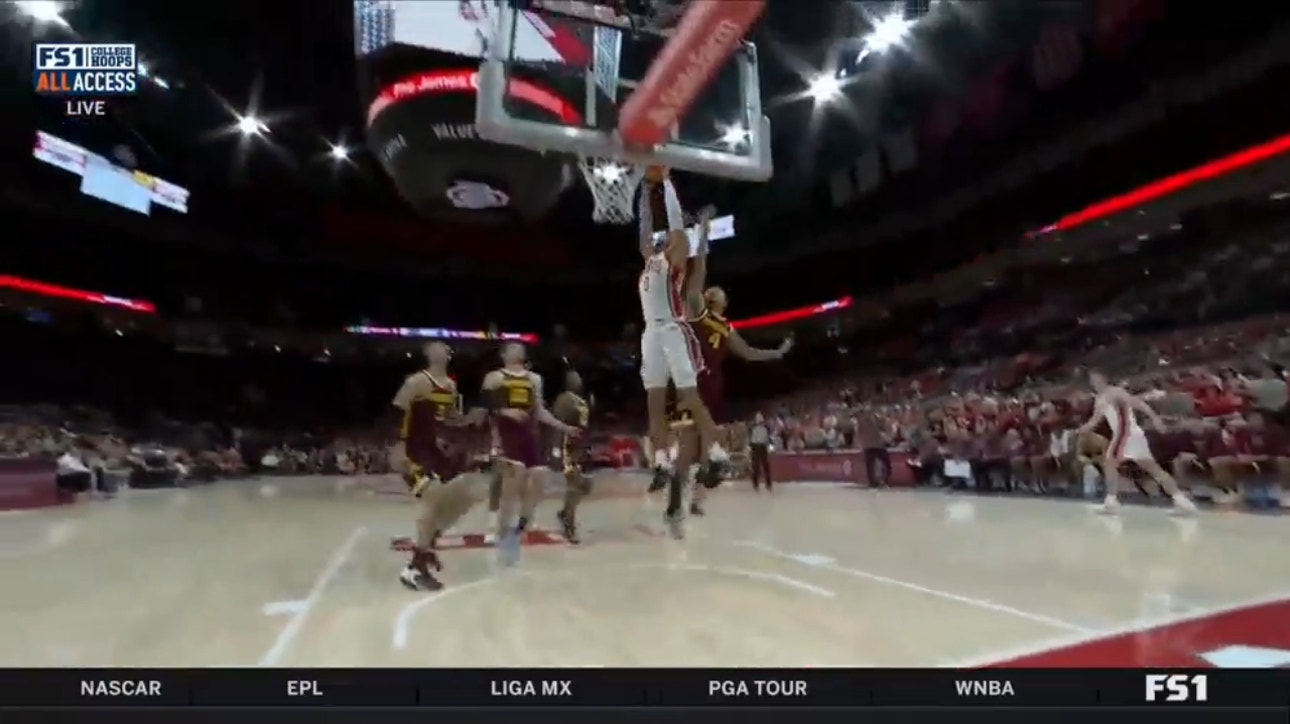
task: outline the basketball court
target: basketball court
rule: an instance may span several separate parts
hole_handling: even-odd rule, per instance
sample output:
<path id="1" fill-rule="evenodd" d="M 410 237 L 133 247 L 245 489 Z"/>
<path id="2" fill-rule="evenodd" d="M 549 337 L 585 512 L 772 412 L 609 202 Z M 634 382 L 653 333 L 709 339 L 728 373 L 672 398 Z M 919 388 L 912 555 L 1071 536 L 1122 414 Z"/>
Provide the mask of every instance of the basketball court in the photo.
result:
<path id="1" fill-rule="evenodd" d="M 915 666 L 978 665 L 1016 660 L 1033 665 L 1258 665 L 1290 641 L 1282 623 L 1290 608 L 1277 595 L 1290 589 L 1290 562 L 1280 552 L 1286 522 L 1279 517 L 1205 512 L 1193 520 L 1177 520 L 1156 509 L 1128 508 L 1119 520 L 1102 518 L 1071 502 L 951 496 L 933 492 L 863 490 L 849 487 L 784 484 L 771 496 L 733 482 L 713 493 L 706 518 L 690 518 L 687 541 L 662 536 L 660 500 L 646 500 L 643 481 L 611 473 L 581 510 L 584 545 L 571 547 L 553 532 L 557 500 L 545 502 L 518 567 L 501 569 L 484 540 L 488 514 L 479 508 L 443 539 L 446 589 L 438 593 L 410 592 L 396 581 L 406 556 L 391 550 L 391 538 L 411 533 L 417 505 L 404 496 L 375 494 L 350 480 L 310 478 L 227 482 L 188 490 L 128 491 L 120 498 L 4 516 L 0 569 L 6 588 L 0 612 L 0 666 Z"/>
<path id="2" fill-rule="evenodd" d="M 1274 517 L 1215 512 L 1180 521 L 1159 510 L 1128 508 L 1118 520 L 1096 517 L 1078 504 L 1037 499 L 957 497 L 931 492 L 862 490 L 846 486 L 785 484 L 773 494 L 755 494 L 743 483 L 728 484 L 710 497 L 708 517 L 690 520 L 684 542 L 663 536 L 661 500 L 645 497 L 646 480 L 607 472 L 579 513 L 585 543 L 573 547 L 553 532 L 556 500 L 545 502 L 517 567 L 499 568 L 486 538 L 488 513 L 478 508 L 442 539 L 445 591 L 409 592 L 396 580 L 406 556 L 391 551 L 391 539 L 412 534 L 418 505 L 404 496 L 379 494 L 352 479 L 318 478 L 226 482 L 187 490 L 129 491 L 119 499 L 6 515 L 0 528 L 0 666 L 291 666 L 384 667 L 541 666 L 943 666 L 1020 662 L 1035 665 L 1281 665 L 1290 632 L 1276 626 L 1290 613 L 1290 560 L 1281 554 L 1286 522 Z M 769 128 L 761 112 L 755 48 L 737 40 L 756 16 L 734 17 L 755 2 L 696 0 L 675 27 L 653 37 L 623 31 L 614 17 L 548 35 L 544 25 L 569 18 L 480 4 L 465 39 L 485 57 L 477 75 L 476 131 L 486 140 L 576 156 L 597 201 L 597 221 L 629 221 L 634 165 L 654 163 L 719 177 L 760 181 L 770 177 Z M 438 20 L 413 14 L 444 3 L 355 3 L 360 38 L 366 51 L 392 43 L 431 45 Z M 578 111 L 526 118 L 526 104 L 541 106 L 540 81 Z M 729 48 L 712 67 L 687 68 L 692 49 L 717 37 Z M 521 48 L 533 31 L 562 43 L 535 59 Z M 671 81 L 702 76 L 703 82 L 679 91 Z M 580 37 L 583 53 L 563 46 Z"/>

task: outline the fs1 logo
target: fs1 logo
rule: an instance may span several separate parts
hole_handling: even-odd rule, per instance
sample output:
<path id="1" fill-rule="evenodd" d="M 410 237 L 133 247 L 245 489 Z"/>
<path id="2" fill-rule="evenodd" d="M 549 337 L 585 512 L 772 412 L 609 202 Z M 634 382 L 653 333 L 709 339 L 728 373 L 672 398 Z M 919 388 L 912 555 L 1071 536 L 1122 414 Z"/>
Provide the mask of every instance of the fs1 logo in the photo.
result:
<path id="1" fill-rule="evenodd" d="M 72 100 L 77 97 L 134 94 L 138 88 L 138 66 L 135 44 L 40 43 L 34 45 L 34 90 L 41 95 L 69 98 L 67 105 L 68 115 L 104 115 L 104 101 Z"/>
<path id="2" fill-rule="evenodd" d="M 1206 674 L 1147 674 L 1145 678 L 1145 701 L 1150 702 L 1160 701 L 1177 703 L 1186 702 L 1206 702 L 1208 698 L 1208 679 Z"/>

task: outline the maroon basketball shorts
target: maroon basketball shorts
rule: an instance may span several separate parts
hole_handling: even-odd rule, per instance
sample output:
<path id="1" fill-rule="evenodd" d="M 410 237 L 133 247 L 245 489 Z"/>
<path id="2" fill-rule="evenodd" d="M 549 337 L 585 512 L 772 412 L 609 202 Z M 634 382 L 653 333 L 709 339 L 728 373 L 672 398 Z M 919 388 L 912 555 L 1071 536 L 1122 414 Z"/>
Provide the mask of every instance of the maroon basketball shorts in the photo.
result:
<path id="1" fill-rule="evenodd" d="M 500 459 L 528 467 L 540 466 L 543 461 L 542 449 L 535 426 L 529 422 L 521 422 L 504 417 L 498 417 L 496 424 L 498 435 Z"/>
<path id="2" fill-rule="evenodd" d="M 465 461 L 462 456 L 447 454 L 435 445 L 429 445 L 416 448 L 408 447 L 409 474 L 415 479 L 424 477 L 435 479 L 439 482 L 447 482 L 462 473 L 465 469 Z"/>

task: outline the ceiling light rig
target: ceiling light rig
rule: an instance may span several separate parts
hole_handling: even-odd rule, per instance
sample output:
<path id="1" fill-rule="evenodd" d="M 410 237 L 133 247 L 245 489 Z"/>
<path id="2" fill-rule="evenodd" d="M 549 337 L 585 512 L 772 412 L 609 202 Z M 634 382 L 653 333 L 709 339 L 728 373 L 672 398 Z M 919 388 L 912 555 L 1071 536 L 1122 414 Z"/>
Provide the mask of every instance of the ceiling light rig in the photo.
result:
<path id="1" fill-rule="evenodd" d="M 49 0 L 21 0 L 13 4 L 17 12 L 37 23 L 55 25 L 70 29 L 70 25 L 63 15 L 67 7 L 66 3 Z"/>
<path id="2" fill-rule="evenodd" d="M 252 114 L 237 117 L 235 126 L 238 132 L 244 137 L 257 136 L 268 134 L 270 130 L 268 126 L 256 116 Z"/>
<path id="3" fill-rule="evenodd" d="M 831 73 L 822 73 L 811 80 L 807 89 L 807 93 L 815 102 L 828 102 L 833 100 L 841 94 L 842 86 L 841 80 Z"/>
<path id="4" fill-rule="evenodd" d="M 742 124 L 737 123 L 727 126 L 718 126 L 721 133 L 721 142 L 729 148 L 735 150 L 743 147 L 750 142 L 750 133 L 748 128 Z"/>

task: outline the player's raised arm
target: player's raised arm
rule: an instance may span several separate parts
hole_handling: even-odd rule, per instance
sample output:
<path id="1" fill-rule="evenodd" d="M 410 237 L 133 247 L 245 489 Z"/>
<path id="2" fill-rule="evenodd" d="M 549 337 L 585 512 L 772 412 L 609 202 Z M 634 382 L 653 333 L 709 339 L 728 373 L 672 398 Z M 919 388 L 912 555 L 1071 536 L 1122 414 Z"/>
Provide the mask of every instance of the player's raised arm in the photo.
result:
<path id="1" fill-rule="evenodd" d="M 639 239 L 639 249 L 643 258 L 647 259 L 655 253 L 653 212 L 650 197 L 653 182 L 647 177 L 641 184 L 638 201 Z"/>
<path id="2" fill-rule="evenodd" d="M 696 222 L 698 226 L 698 241 L 691 269 L 686 281 L 686 298 L 690 314 L 695 317 L 702 313 L 705 306 L 703 294 L 706 283 L 706 267 L 709 245 L 710 223 L 715 214 L 715 206 L 708 205 L 699 211 Z"/>
<path id="3" fill-rule="evenodd" d="M 728 342 L 731 352 L 743 359 L 751 362 L 772 361 L 781 359 L 791 350 L 793 343 L 791 336 L 785 338 L 779 347 L 774 350 L 756 349 L 747 344 L 736 330 L 732 328 L 728 338 Z"/>
<path id="4" fill-rule="evenodd" d="M 1156 410 L 1148 404 L 1145 400 L 1138 396 L 1123 392 L 1123 396 L 1127 398 L 1127 402 L 1130 408 L 1140 412 L 1148 417 L 1151 421 L 1153 426 L 1158 430 L 1163 430 L 1165 426 L 1164 421 Z"/>

